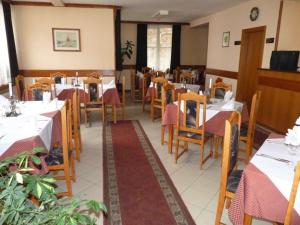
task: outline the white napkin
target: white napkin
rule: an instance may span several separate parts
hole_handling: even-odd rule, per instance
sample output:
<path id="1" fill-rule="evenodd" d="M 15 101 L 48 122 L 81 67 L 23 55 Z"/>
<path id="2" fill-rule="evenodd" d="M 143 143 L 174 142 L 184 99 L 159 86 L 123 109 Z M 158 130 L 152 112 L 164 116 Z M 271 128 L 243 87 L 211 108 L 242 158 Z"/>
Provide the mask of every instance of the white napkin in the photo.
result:
<path id="1" fill-rule="evenodd" d="M 45 103 L 49 103 L 51 100 L 51 93 L 49 92 L 45 92 L 47 91 L 43 92 L 43 102 Z"/>
<path id="2" fill-rule="evenodd" d="M 300 126 L 300 117 L 296 120 L 295 124 L 298 126 Z"/>
<path id="3" fill-rule="evenodd" d="M 107 86 L 108 90 L 110 88 L 114 88 L 115 87 L 115 83 L 114 79 L 108 83 Z"/>
<path id="4" fill-rule="evenodd" d="M 286 133 L 285 142 L 287 144 L 295 146 L 299 146 L 300 144 L 300 127 L 296 126 L 294 126 L 293 129 L 288 129 L 288 132 Z"/>
<path id="5" fill-rule="evenodd" d="M 143 73 L 142 73 L 139 71 L 137 71 L 137 75 L 139 78 L 143 78 Z"/>
<path id="6" fill-rule="evenodd" d="M 199 92 L 199 95 L 203 95 L 203 93 L 201 89 Z"/>
<path id="7" fill-rule="evenodd" d="M 223 110 L 233 110 L 235 106 L 235 104 L 234 100 L 231 100 L 229 101 L 220 108 Z"/>
<path id="8" fill-rule="evenodd" d="M 233 94 L 233 92 L 232 91 L 228 91 L 225 93 L 224 100 L 226 102 L 227 102 L 232 98 Z"/>

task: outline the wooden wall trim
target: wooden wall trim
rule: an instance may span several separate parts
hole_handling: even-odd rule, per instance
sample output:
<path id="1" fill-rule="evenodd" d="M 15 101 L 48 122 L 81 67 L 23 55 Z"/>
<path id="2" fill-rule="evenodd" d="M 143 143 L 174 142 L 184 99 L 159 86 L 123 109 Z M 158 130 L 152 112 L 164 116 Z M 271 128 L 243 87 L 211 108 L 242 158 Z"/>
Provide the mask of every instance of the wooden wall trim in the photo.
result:
<path id="1" fill-rule="evenodd" d="M 134 69 L 135 70 L 136 69 L 136 65 L 134 64 L 129 64 L 127 65 L 123 65 L 123 70 L 126 69 Z"/>
<path id="2" fill-rule="evenodd" d="M 283 3 L 284 5 L 283 0 L 281 0 L 280 4 L 279 13 L 277 25 L 276 37 L 275 41 L 275 45 L 274 50 L 277 50 L 278 49 L 279 37 L 281 25 L 282 15 L 283 5 Z"/>
<path id="3" fill-rule="evenodd" d="M 180 68 L 186 69 L 184 68 L 190 68 L 194 69 L 201 68 L 205 69 L 206 67 L 206 65 L 180 65 Z M 128 65 L 123 65 L 123 69 L 136 69 L 136 65 L 134 64 L 126 64 Z"/>
<path id="4" fill-rule="evenodd" d="M 169 25 L 177 25 L 175 24 L 184 25 L 190 25 L 190 23 L 184 22 L 163 22 L 159 21 L 161 22 L 155 21 L 134 21 L 122 20 L 121 23 L 139 24 L 154 24 Z"/>
<path id="5" fill-rule="evenodd" d="M 77 72 L 78 72 L 78 76 L 83 77 L 87 77 L 90 73 L 94 72 L 98 72 L 102 73 L 104 77 L 114 77 L 115 75 L 115 71 L 113 70 L 68 70 L 62 69 L 63 70 L 56 69 L 58 70 L 20 70 L 19 73 L 25 77 L 49 77 L 51 73 L 60 72 L 67 75 L 69 77 L 74 77 L 76 73 Z"/>
<path id="6" fill-rule="evenodd" d="M 298 92 L 300 92 L 300 82 L 288 80 L 283 80 L 278 78 L 260 77 L 259 77 L 258 81 L 259 85 L 261 85 L 278 88 L 281 89 L 293 91 Z"/>
<path id="7" fill-rule="evenodd" d="M 206 70 L 206 74 L 208 74 L 224 77 L 233 79 L 237 79 L 238 77 L 238 72 L 232 71 L 223 70 L 217 69 L 207 68 Z"/>
<path id="8" fill-rule="evenodd" d="M 87 8 L 103 8 L 116 9 L 120 9 L 123 7 L 115 5 L 110 5 L 92 4 L 81 4 L 69 3 L 65 3 L 63 7 L 70 7 Z M 48 2 L 43 2 L 25 1 L 11 1 L 9 2 L 13 5 L 31 6 L 49 6 L 54 7 L 54 5 L 52 3 Z"/>

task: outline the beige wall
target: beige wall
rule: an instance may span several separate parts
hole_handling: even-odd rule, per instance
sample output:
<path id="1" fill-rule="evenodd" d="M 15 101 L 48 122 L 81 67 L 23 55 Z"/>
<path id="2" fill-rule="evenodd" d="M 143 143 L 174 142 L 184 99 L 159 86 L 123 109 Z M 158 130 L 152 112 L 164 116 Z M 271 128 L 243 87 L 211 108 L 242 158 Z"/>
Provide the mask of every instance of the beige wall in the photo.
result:
<path id="1" fill-rule="evenodd" d="M 115 63 L 113 11 L 112 9 L 81 8 L 51 7 L 23 6 L 13 6 L 13 21 L 16 38 L 18 60 L 20 69 L 98 69 L 109 70 L 115 68 Z M 52 33 L 52 28 L 79 28 L 81 33 L 81 52 L 57 52 L 53 51 Z"/>
<path id="2" fill-rule="evenodd" d="M 181 64 L 184 65 L 206 65 L 207 58 L 208 36 L 208 26 L 206 25 L 205 25 L 197 27 L 183 26 L 182 25 L 181 34 Z"/>
<path id="3" fill-rule="evenodd" d="M 204 18 L 202 18 L 192 21 L 191 26 L 198 26 L 205 23 L 209 23 L 208 53 L 207 60 L 207 67 L 210 68 L 234 71 L 238 71 L 239 64 L 240 46 L 235 46 L 233 42 L 241 40 L 242 29 L 243 29 L 261 26 L 266 26 L 266 38 L 276 37 L 277 24 L 279 12 L 280 0 L 251 0 L 231 8 L 227 9 Z M 272 50 L 274 50 L 274 43 L 270 44 L 265 44 L 264 51 L 263 62 L 262 67 L 269 67 L 269 63 Z M 253 22 L 248 18 L 252 7 L 258 7 L 260 10 L 260 14 L 257 20 Z M 225 31 L 230 31 L 230 46 L 223 48 L 222 45 L 222 36 Z"/>
<path id="4" fill-rule="evenodd" d="M 300 4 L 299 0 L 298 2 L 294 0 L 285 0 L 283 6 L 281 21 L 280 32 L 278 46 L 278 50 L 295 50 L 300 51 L 300 24 L 299 26 L 300 18 Z"/>

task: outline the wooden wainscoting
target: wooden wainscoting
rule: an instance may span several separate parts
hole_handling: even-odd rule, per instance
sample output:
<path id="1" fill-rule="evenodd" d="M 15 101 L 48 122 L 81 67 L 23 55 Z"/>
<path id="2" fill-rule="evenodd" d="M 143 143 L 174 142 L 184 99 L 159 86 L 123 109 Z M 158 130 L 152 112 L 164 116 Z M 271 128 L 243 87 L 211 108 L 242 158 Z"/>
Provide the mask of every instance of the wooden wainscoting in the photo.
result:
<path id="1" fill-rule="evenodd" d="M 234 79 L 237 79 L 238 77 L 238 72 L 232 71 L 223 70 L 217 69 L 207 68 L 206 70 L 206 74 L 207 74 L 223 77 Z"/>
<path id="2" fill-rule="evenodd" d="M 277 132 L 286 133 L 288 128 L 293 127 L 296 120 L 300 115 L 300 73 L 287 72 L 267 70 L 263 69 L 258 69 L 258 89 L 262 92 L 257 121 L 261 124 Z"/>
<path id="3" fill-rule="evenodd" d="M 76 76 L 76 72 L 78 72 L 78 76 L 83 77 L 87 77 L 90 73 L 95 72 L 99 72 L 103 74 L 103 76 L 108 77 L 114 77 L 115 75 L 115 71 L 113 70 L 72 70 L 58 69 L 54 70 L 20 70 L 19 74 L 23 75 L 25 77 L 49 77 L 51 73 L 60 72 L 67 75 L 68 77 L 72 77 Z"/>

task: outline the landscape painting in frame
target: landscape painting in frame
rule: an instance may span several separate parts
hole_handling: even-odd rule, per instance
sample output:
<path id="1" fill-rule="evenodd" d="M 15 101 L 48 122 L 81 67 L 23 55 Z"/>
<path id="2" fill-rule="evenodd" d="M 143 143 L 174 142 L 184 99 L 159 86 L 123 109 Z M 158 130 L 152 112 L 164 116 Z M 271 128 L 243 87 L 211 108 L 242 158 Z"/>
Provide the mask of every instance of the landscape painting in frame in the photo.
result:
<path id="1" fill-rule="evenodd" d="M 54 51 L 81 51 L 80 40 L 80 30 L 78 29 L 74 29 L 56 28 L 52 28 L 53 40 L 53 47 Z"/>
<path id="2" fill-rule="evenodd" d="M 223 32 L 222 47 L 229 47 L 230 37 L 230 32 Z"/>

